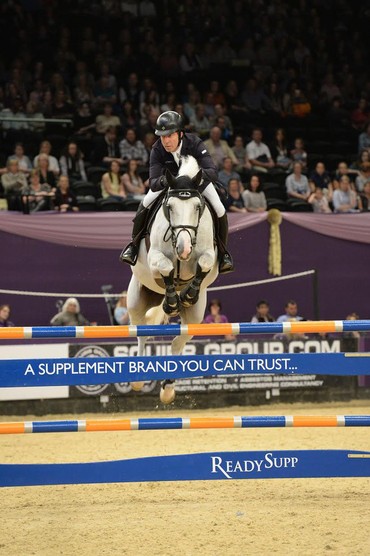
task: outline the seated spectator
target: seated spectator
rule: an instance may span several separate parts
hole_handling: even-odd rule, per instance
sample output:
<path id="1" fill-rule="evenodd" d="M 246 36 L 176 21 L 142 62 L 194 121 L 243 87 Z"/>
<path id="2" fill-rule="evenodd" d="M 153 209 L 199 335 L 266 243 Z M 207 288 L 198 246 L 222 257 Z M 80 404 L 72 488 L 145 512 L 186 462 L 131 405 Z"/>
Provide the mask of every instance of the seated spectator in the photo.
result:
<path id="1" fill-rule="evenodd" d="M 82 102 L 79 106 L 74 116 L 74 133 L 79 136 L 81 135 L 85 137 L 91 138 L 95 130 L 96 126 L 95 119 L 91 112 L 89 102 Z"/>
<path id="2" fill-rule="evenodd" d="M 21 191 L 27 186 L 27 181 L 24 173 L 19 170 L 17 159 L 10 159 L 7 164 L 7 171 L 1 175 L 1 181 L 4 192 L 5 199 L 7 200 L 8 210 L 13 211 L 22 211 Z"/>
<path id="3" fill-rule="evenodd" d="M 101 184 L 102 197 L 104 198 L 113 197 L 121 200 L 126 198 L 126 194 L 125 190 L 120 173 L 120 165 L 116 160 L 112 160 L 110 164 L 109 171 L 103 174 Z"/>
<path id="4" fill-rule="evenodd" d="M 246 154 L 243 138 L 241 135 L 236 135 L 234 139 L 234 144 L 232 150 L 237 160 L 237 164 L 235 170 L 239 173 L 245 173 L 251 170 L 252 166 L 250 163 Z"/>
<path id="5" fill-rule="evenodd" d="M 274 322 L 275 318 L 270 314 L 270 308 L 269 303 L 265 300 L 261 300 L 257 303 L 256 307 L 256 311 L 255 315 L 251 318 L 251 323 L 270 322 Z"/>
<path id="6" fill-rule="evenodd" d="M 201 61 L 196 51 L 195 43 L 189 40 L 185 43 L 183 47 L 183 51 L 179 59 L 179 65 L 181 70 L 184 74 L 189 75 L 193 72 L 197 71 L 201 69 Z"/>
<path id="7" fill-rule="evenodd" d="M 343 333 L 343 338 L 354 338 L 358 339 L 365 334 L 355 330 L 353 331 L 348 331 Z M 351 312 L 351 313 L 347 315 L 345 320 L 358 320 L 360 319 L 359 315 L 355 312 Z"/>
<path id="8" fill-rule="evenodd" d="M 311 193 L 311 189 L 308 180 L 306 176 L 302 174 L 302 166 L 301 162 L 295 162 L 293 165 L 293 172 L 286 179 L 285 186 L 286 184 L 287 193 L 289 197 L 295 198 L 307 201 Z"/>
<path id="9" fill-rule="evenodd" d="M 130 160 L 135 159 L 140 166 L 146 165 L 148 161 L 148 154 L 142 141 L 138 140 L 136 136 L 136 132 L 132 129 L 128 129 L 126 132 L 125 137 L 119 144 L 120 153 L 123 164 L 127 164 Z"/>
<path id="10" fill-rule="evenodd" d="M 289 300 L 285 306 L 285 313 L 281 315 L 277 318 L 277 322 L 292 322 L 301 321 L 305 319 L 298 315 L 298 309 L 297 302 L 293 300 Z M 302 339 L 307 339 L 308 336 L 301 334 L 292 334 L 286 333 L 288 334 L 277 334 L 274 338 L 282 340 L 287 339 L 285 340 Z"/>
<path id="11" fill-rule="evenodd" d="M 358 151 L 359 153 L 364 150 L 370 150 L 370 123 L 368 123 L 365 128 L 363 132 L 359 135 L 358 144 Z"/>
<path id="12" fill-rule="evenodd" d="M 62 175 L 68 176 L 70 181 L 87 181 L 87 177 L 86 173 L 82 154 L 78 146 L 75 142 L 69 142 L 62 155 L 59 161 Z"/>
<path id="13" fill-rule="evenodd" d="M 40 147 L 39 154 L 34 158 L 33 163 L 33 167 L 37 169 L 38 158 L 40 154 L 47 154 L 48 156 L 49 166 L 49 170 L 53 172 L 57 177 L 60 173 L 60 169 L 59 166 L 58 161 L 55 157 L 51 155 L 52 147 L 51 143 L 49 141 L 45 140 L 41 142 Z"/>
<path id="14" fill-rule="evenodd" d="M 359 171 L 363 164 L 368 163 L 370 162 L 370 151 L 366 150 L 364 150 L 360 152 L 359 157 L 356 161 L 351 164 L 350 169 L 353 170 Z"/>
<path id="15" fill-rule="evenodd" d="M 328 198 L 324 194 L 324 190 L 317 186 L 315 190 L 308 199 L 308 202 L 312 205 L 314 213 L 332 213 L 329 203 Z"/>
<path id="16" fill-rule="evenodd" d="M 360 98 L 358 102 L 357 106 L 352 112 L 350 117 L 351 121 L 352 127 L 357 130 L 363 130 L 369 120 L 369 112 L 368 103 L 366 98 Z"/>
<path id="17" fill-rule="evenodd" d="M 360 197 L 361 203 L 361 210 L 365 212 L 366 211 L 370 211 L 370 181 L 369 181 L 364 184 L 364 186 L 363 191 Z"/>
<path id="18" fill-rule="evenodd" d="M 68 176 L 60 175 L 58 182 L 58 186 L 55 192 L 54 205 L 55 209 L 62 213 L 69 212 L 78 212 L 77 199 L 74 193 L 70 189 L 69 180 Z"/>
<path id="19" fill-rule="evenodd" d="M 51 209 L 51 199 L 54 195 L 49 184 L 40 184 L 40 177 L 38 172 L 35 168 L 31 173 L 30 180 L 30 184 L 27 184 L 22 190 L 22 200 L 25 208 L 25 212 L 30 214 Z"/>
<path id="20" fill-rule="evenodd" d="M 246 208 L 248 212 L 254 212 L 254 213 L 266 211 L 267 207 L 266 197 L 263 191 L 261 191 L 261 186 L 260 179 L 258 175 L 252 175 L 248 187 L 242 194 L 243 201 Z"/>
<path id="21" fill-rule="evenodd" d="M 26 119 L 26 115 L 23 110 L 23 104 L 22 99 L 20 95 L 16 95 L 14 99 L 9 102 L 9 107 L 3 108 L 1 111 L 1 116 L 7 119 L 1 122 L 1 126 L 3 130 L 7 131 L 12 130 L 16 131 L 28 129 L 28 125 L 26 121 L 22 121 Z"/>
<path id="22" fill-rule="evenodd" d="M 79 303 L 77 299 L 71 297 L 66 300 L 62 307 L 62 310 L 53 317 L 50 322 L 50 326 L 89 326 L 90 322 L 86 319 L 80 311 L 80 307 Z"/>
<path id="23" fill-rule="evenodd" d="M 239 173 L 234 170 L 233 169 L 233 162 L 231 158 L 229 157 L 225 157 L 223 163 L 223 165 L 222 170 L 219 171 L 218 176 L 219 181 L 223 184 L 225 188 L 227 188 L 230 180 L 233 179 L 237 179 L 235 180 L 241 181 L 241 179 Z"/>
<path id="24" fill-rule="evenodd" d="M 57 90 L 54 97 L 54 101 L 52 105 L 52 118 L 70 119 L 74 118 L 73 117 L 74 109 L 72 103 L 67 100 L 66 93 L 62 90 Z"/>
<path id="25" fill-rule="evenodd" d="M 347 163 L 343 161 L 339 163 L 334 175 L 333 181 L 334 189 L 338 188 L 341 177 L 346 176 L 347 176 L 350 182 L 352 187 L 354 188 L 355 178 L 359 175 L 359 171 L 354 169 L 349 168 Z"/>
<path id="26" fill-rule="evenodd" d="M 11 159 L 15 159 L 18 161 L 18 165 L 19 171 L 23 172 L 26 175 L 28 175 L 32 169 L 32 165 L 30 160 L 29 157 L 24 154 L 24 147 L 22 143 L 16 143 L 15 146 L 13 155 L 10 155 L 7 160 L 7 162 Z"/>
<path id="27" fill-rule="evenodd" d="M 112 161 L 117 161 L 120 165 L 124 163 L 123 162 L 120 155 L 119 145 L 117 141 L 117 136 L 115 128 L 109 127 L 103 137 L 98 139 L 92 154 L 93 163 L 100 166 L 109 166 Z"/>
<path id="28" fill-rule="evenodd" d="M 221 303 L 219 299 L 212 299 L 208 306 L 208 310 L 209 314 L 205 317 L 203 321 L 205 324 L 222 323 L 228 323 L 229 321 L 226 315 L 221 313 L 222 307 Z M 232 335 L 225 335 L 225 339 L 232 341 L 236 338 Z"/>
<path id="29" fill-rule="evenodd" d="M 357 196 L 355 192 L 351 188 L 351 184 L 348 176 L 344 175 L 339 179 L 339 187 L 334 191 L 333 196 L 333 204 L 335 213 L 347 213 L 358 212 L 357 205 Z"/>
<path id="30" fill-rule="evenodd" d="M 269 104 L 268 99 L 258 81 L 254 78 L 249 78 L 246 83 L 244 90 L 241 95 L 241 100 L 245 107 L 247 111 L 253 114 L 262 114 L 266 112 L 269 108 Z"/>
<path id="31" fill-rule="evenodd" d="M 290 111 L 293 116 L 297 118 L 304 118 L 311 113 L 311 105 L 306 97 L 304 92 L 300 89 L 295 89 L 293 95 L 291 99 L 291 106 Z"/>
<path id="32" fill-rule="evenodd" d="M 236 166 L 237 160 L 232 150 L 226 141 L 221 140 L 221 129 L 217 126 L 212 126 L 210 133 L 210 138 L 205 141 L 205 145 L 213 161 L 218 169 L 222 168 L 225 157 L 230 157 L 232 161 Z"/>
<path id="33" fill-rule="evenodd" d="M 216 103 L 214 106 L 214 112 L 215 110 L 214 116 L 212 119 L 212 125 L 216 125 L 220 127 L 222 132 L 222 139 L 229 140 L 231 139 L 234 133 L 233 123 L 230 118 L 226 113 L 226 110 L 224 104 Z M 221 120 L 222 128 L 220 122 Z"/>
<path id="34" fill-rule="evenodd" d="M 267 145 L 262 142 L 263 135 L 261 128 L 255 128 L 252 132 L 252 141 L 249 142 L 246 147 L 246 151 L 247 157 L 254 171 L 263 172 L 268 172 L 268 170 L 274 167 L 274 162 L 272 159 L 270 151 Z"/>
<path id="35" fill-rule="evenodd" d="M 278 128 L 275 133 L 275 137 L 272 146 L 271 150 L 273 159 L 274 159 L 276 168 L 288 172 L 292 167 L 292 158 L 290 158 L 286 141 L 285 132 L 283 128 Z"/>
<path id="36" fill-rule="evenodd" d="M 277 322 L 289 322 L 300 321 L 304 320 L 303 317 L 299 316 L 298 313 L 298 309 L 297 302 L 293 300 L 290 300 L 286 303 L 285 308 L 285 313 L 281 315 L 277 318 Z"/>
<path id="37" fill-rule="evenodd" d="M 242 193 L 244 190 L 242 183 L 237 179 L 234 178 L 229 181 L 228 188 L 228 196 L 224 203 L 226 210 L 229 212 L 246 213 L 247 211 L 243 200 Z"/>
<path id="38" fill-rule="evenodd" d="M 304 142 L 302 138 L 296 138 L 294 141 L 294 147 L 290 152 L 290 156 L 294 163 L 295 162 L 300 162 L 304 171 L 307 167 L 307 151 L 306 153 Z"/>
<path id="39" fill-rule="evenodd" d="M 202 138 L 207 137 L 211 127 L 209 118 L 205 115 L 205 105 L 200 103 L 196 105 L 194 115 L 190 117 L 190 130 L 198 135 Z"/>
<path id="40" fill-rule="evenodd" d="M 105 103 L 103 107 L 103 112 L 97 116 L 95 120 L 96 130 L 97 133 L 103 135 L 105 134 L 108 128 L 112 127 L 117 129 L 120 127 L 121 123 L 120 119 L 117 115 L 113 114 L 113 108 L 111 103 Z"/>
<path id="41" fill-rule="evenodd" d="M 326 170 L 324 162 L 317 162 L 315 169 L 311 174 L 309 178 L 309 183 L 312 190 L 321 189 L 326 197 L 327 197 L 329 201 L 332 199 L 333 187 L 331 179 L 329 174 Z"/>
<path id="42" fill-rule="evenodd" d="M 6 304 L 2 304 L 1 306 L 0 304 L 0 327 L 15 327 L 14 323 L 9 320 L 10 314 L 10 305 Z"/>
<path id="43" fill-rule="evenodd" d="M 127 171 L 123 175 L 121 179 L 123 185 L 126 193 L 129 196 L 144 196 L 146 189 L 142 179 L 138 173 L 138 163 L 134 158 L 128 161 L 127 167 Z"/>
<path id="44" fill-rule="evenodd" d="M 129 314 L 127 308 L 127 291 L 123 291 L 119 299 L 116 304 L 114 311 L 114 318 L 117 324 L 120 325 L 125 325 L 129 324 L 130 320 L 129 319 Z"/>
<path id="45" fill-rule="evenodd" d="M 275 116 L 278 120 L 283 114 L 283 108 L 282 95 L 276 82 L 271 82 L 268 90 L 266 95 L 268 103 L 268 111 L 270 116 L 274 117 Z"/>
<path id="46" fill-rule="evenodd" d="M 359 173 L 355 180 L 355 186 L 357 191 L 361 193 L 363 190 L 365 183 L 367 183 L 370 179 L 370 162 L 366 162 L 361 165 L 361 166 L 359 170 Z"/>
<path id="47" fill-rule="evenodd" d="M 139 120 L 133 104 L 130 100 L 126 99 L 122 106 L 121 121 L 122 126 L 124 129 L 131 128 L 137 130 L 139 126 Z"/>
<path id="48" fill-rule="evenodd" d="M 54 190 L 56 186 L 56 178 L 55 173 L 49 170 L 49 156 L 43 153 L 38 156 L 36 168 L 34 168 L 38 171 L 41 184 L 48 184 Z"/>
<path id="49" fill-rule="evenodd" d="M 93 100 L 94 108 L 97 110 L 101 109 L 105 104 L 109 103 L 113 105 L 117 103 L 117 98 L 115 90 L 113 86 L 111 86 L 109 77 L 102 75 L 93 88 Z"/>

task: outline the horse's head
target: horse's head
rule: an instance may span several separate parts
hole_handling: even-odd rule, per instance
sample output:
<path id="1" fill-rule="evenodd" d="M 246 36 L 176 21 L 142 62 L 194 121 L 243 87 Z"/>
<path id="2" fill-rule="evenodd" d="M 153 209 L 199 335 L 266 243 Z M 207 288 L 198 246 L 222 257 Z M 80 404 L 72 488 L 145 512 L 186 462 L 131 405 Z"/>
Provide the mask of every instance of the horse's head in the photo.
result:
<path id="1" fill-rule="evenodd" d="M 193 179 L 187 175 L 179 175 L 176 179 L 167 169 L 166 176 L 169 187 L 163 206 L 164 213 L 169 223 L 169 230 L 171 235 L 172 245 L 175 250 L 177 258 L 181 261 L 189 261 L 193 248 L 196 245 L 199 223 L 205 207 L 205 203 L 204 199 L 197 189 L 202 179 L 202 173 L 200 169 Z"/>

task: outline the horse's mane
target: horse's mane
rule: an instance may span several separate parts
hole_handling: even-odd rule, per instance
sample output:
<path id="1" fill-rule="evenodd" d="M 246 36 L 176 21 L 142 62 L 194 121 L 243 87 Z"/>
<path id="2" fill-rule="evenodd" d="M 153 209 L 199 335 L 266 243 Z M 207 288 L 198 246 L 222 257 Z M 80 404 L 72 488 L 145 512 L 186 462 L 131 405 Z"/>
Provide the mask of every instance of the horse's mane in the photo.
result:
<path id="1" fill-rule="evenodd" d="M 179 177 L 183 176 L 187 176 L 191 178 L 194 178 L 199 171 L 199 166 L 197 161 L 193 156 L 189 155 L 190 156 L 183 157 L 181 160 L 181 165 L 179 169 L 178 176 Z"/>

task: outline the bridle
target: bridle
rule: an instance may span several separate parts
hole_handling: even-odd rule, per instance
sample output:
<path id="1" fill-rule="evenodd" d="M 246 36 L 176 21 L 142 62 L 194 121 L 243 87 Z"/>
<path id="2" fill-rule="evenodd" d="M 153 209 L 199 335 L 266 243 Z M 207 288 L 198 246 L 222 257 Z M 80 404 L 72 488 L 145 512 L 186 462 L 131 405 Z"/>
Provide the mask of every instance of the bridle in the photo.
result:
<path id="1" fill-rule="evenodd" d="M 186 231 L 189 235 L 193 248 L 196 244 L 197 237 L 200 220 L 203 214 L 205 207 L 205 198 L 195 189 L 170 189 L 167 193 L 163 203 L 163 211 L 169 225 L 164 235 L 163 240 L 165 243 L 171 239 L 173 248 L 175 248 L 179 234 L 183 231 Z M 174 197 L 181 200 L 188 200 L 195 197 L 199 199 L 201 204 L 197 209 L 198 215 L 198 220 L 196 225 L 194 226 L 186 224 L 173 225 L 171 221 L 171 211 L 168 202 L 171 197 Z"/>

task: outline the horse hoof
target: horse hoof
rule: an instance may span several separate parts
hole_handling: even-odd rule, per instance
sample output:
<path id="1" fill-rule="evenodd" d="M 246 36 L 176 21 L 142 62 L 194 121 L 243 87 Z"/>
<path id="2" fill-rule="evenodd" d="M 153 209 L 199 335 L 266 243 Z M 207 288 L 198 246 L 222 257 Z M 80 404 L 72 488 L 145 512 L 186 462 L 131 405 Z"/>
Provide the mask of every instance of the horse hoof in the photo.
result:
<path id="1" fill-rule="evenodd" d="M 176 393 L 175 391 L 175 387 L 173 383 L 168 383 L 166 384 L 161 386 L 160 393 L 160 399 L 163 404 L 167 405 L 173 402 L 175 398 Z"/>
<path id="2" fill-rule="evenodd" d="M 143 381 L 136 381 L 138 382 L 134 382 L 130 383 L 132 390 L 137 391 L 141 391 L 144 386 L 145 382 Z"/>
<path id="3" fill-rule="evenodd" d="M 163 309 L 164 313 L 170 317 L 173 317 L 178 316 L 178 315 L 180 311 L 180 304 L 178 303 L 175 305 L 169 305 L 169 304 L 164 302 L 163 305 Z"/>

